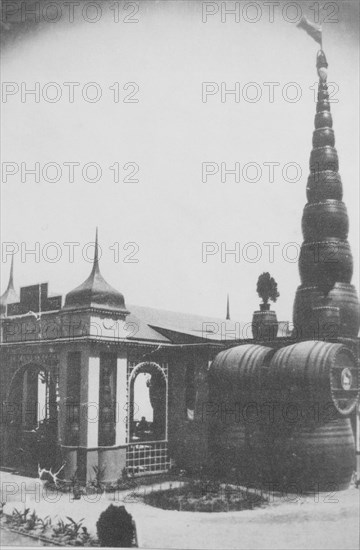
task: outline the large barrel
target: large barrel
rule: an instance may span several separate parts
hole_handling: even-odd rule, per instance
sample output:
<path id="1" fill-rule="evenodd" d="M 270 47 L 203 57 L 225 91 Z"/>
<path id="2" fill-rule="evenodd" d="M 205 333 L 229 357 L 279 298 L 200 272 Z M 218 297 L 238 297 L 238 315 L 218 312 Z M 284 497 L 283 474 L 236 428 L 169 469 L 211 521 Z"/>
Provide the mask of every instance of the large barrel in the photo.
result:
<path id="1" fill-rule="evenodd" d="M 340 344 L 308 341 L 295 344 L 278 350 L 271 359 L 270 366 L 273 387 L 278 389 L 278 396 L 274 391 L 274 401 L 279 396 L 282 403 L 282 415 L 277 420 L 272 430 L 269 463 L 267 474 L 268 481 L 282 486 L 292 492 L 304 492 L 317 490 L 334 491 L 346 488 L 350 483 L 355 462 L 355 453 L 354 438 L 349 418 L 345 418 L 355 409 L 359 394 L 359 370 L 355 356 L 348 348 Z M 290 397 L 287 404 L 283 397 L 286 393 Z"/>
<path id="2" fill-rule="evenodd" d="M 318 100 L 316 107 L 317 114 L 318 113 L 326 111 L 330 112 L 330 103 L 328 100 L 324 99 L 323 99 L 319 101 Z"/>
<path id="3" fill-rule="evenodd" d="M 309 203 L 318 202 L 329 199 L 337 200 L 341 201 L 343 194 L 341 177 L 338 172 L 328 170 L 310 174 L 308 178 L 307 187 L 307 198 Z"/>
<path id="4" fill-rule="evenodd" d="M 319 83 L 317 97 L 318 101 L 327 100 L 329 99 L 328 87 L 327 84 L 323 83 Z"/>
<path id="5" fill-rule="evenodd" d="M 348 488 L 355 468 L 355 443 L 350 420 L 346 418 L 339 418 L 323 424 L 315 423 L 301 423 L 297 424 L 287 432 L 278 432 L 278 436 L 273 439 L 273 453 L 271 459 L 272 470 L 268 475 L 268 481 L 288 492 L 300 494 L 310 492 L 324 491 L 329 493 Z"/>
<path id="6" fill-rule="evenodd" d="M 327 170 L 338 171 L 339 165 L 337 150 L 333 147 L 327 146 L 314 148 L 311 152 L 310 159 L 310 171 L 316 174 L 321 171 Z"/>
<path id="7" fill-rule="evenodd" d="M 320 128 L 315 130 L 313 133 L 312 143 L 315 148 L 319 147 L 328 146 L 334 147 L 335 143 L 335 137 L 333 129 L 324 127 L 326 128 Z"/>
<path id="8" fill-rule="evenodd" d="M 338 307 L 329 305 L 322 305 L 317 307 L 313 308 L 313 312 L 315 319 L 319 336 L 315 338 L 322 340 L 337 339 L 340 335 L 340 312 Z"/>
<path id="9" fill-rule="evenodd" d="M 336 282 L 350 283 L 353 272 L 353 261 L 350 246 L 348 241 L 331 238 L 322 241 L 306 242 L 302 244 L 300 253 L 299 264 L 300 277 L 303 284 L 315 284 L 324 283 L 331 288 Z"/>
<path id="10" fill-rule="evenodd" d="M 260 389 L 260 383 L 261 369 L 269 353 L 272 352 L 272 348 L 264 346 L 252 344 L 244 344 L 246 345 L 237 346 L 221 352 L 217 355 L 211 365 L 209 372 L 209 376 L 210 384 L 216 385 L 221 392 L 236 391 L 250 400 L 256 397 Z"/>
<path id="11" fill-rule="evenodd" d="M 295 332 L 299 338 L 306 336 L 306 330 L 313 326 L 315 320 L 313 312 L 314 308 L 329 305 L 339 308 L 340 321 L 339 336 L 351 338 L 356 338 L 360 328 L 360 311 L 359 302 L 356 290 L 353 285 L 344 283 L 336 283 L 326 296 L 317 286 L 299 286 L 296 292 L 293 310 L 293 320 Z"/>
<path id="12" fill-rule="evenodd" d="M 305 241 L 312 241 L 315 239 L 337 238 L 343 240 L 347 238 L 349 227 L 349 222 L 346 207 L 344 203 L 337 200 L 325 200 L 325 201 L 314 203 L 308 203 L 304 208 L 302 220 L 302 229 Z"/>
<path id="13" fill-rule="evenodd" d="M 220 476 L 231 478 L 235 476 L 238 481 L 253 481 L 261 475 L 261 463 L 258 459 L 261 446 L 261 428 L 257 408 L 257 403 L 261 396 L 261 387 L 262 369 L 268 368 L 269 358 L 274 352 L 272 348 L 250 344 L 234 347 L 219 353 L 212 362 L 209 372 L 209 387 L 212 405 L 214 409 L 213 420 L 210 424 L 210 446 L 214 458 L 215 468 Z"/>
<path id="14" fill-rule="evenodd" d="M 254 340 L 261 340 L 265 342 L 273 341 L 277 337 L 278 329 L 278 323 L 276 313 L 275 311 L 269 309 L 267 310 L 258 310 L 254 312 L 252 322 L 252 332 Z"/>
<path id="15" fill-rule="evenodd" d="M 324 127 L 328 127 L 332 128 L 333 125 L 332 116 L 330 112 L 325 110 L 316 113 L 315 118 L 314 124 L 316 129 L 322 128 Z"/>
<path id="16" fill-rule="evenodd" d="M 350 349 L 341 344 L 316 341 L 305 341 L 282 348 L 273 355 L 270 364 L 270 370 L 273 383 L 284 390 L 289 389 L 292 393 L 292 397 L 295 403 L 307 402 L 320 404 L 325 407 L 332 405 L 339 414 L 348 415 L 353 411 L 359 398 L 360 391 L 359 378 L 359 367 L 356 358 Z"/>

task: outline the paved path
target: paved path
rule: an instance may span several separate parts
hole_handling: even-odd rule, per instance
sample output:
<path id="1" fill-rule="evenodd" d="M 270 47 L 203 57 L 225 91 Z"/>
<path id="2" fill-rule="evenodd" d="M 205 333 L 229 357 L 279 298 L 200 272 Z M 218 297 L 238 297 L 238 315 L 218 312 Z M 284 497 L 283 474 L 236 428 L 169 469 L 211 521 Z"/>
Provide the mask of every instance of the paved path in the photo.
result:
<path id="1" fill-rule="evenodd" d="M 46 493 L 37 480 L 13 475 L 1 472 L 2 501 L 6 501 L 5 512 L 10 513 L 12 508 L 26 506 L 36 510 L 40 518 L 50 514 L 54 519 L 69 516 L 76 520 L 85 518 L 84 523 L 92 533 L 96 534 L 96 522 L 101 512 L 112 502 L 125 505 L 136 521 L 140 545 L 144 548 L 224 549 L 252 550 L 271 549 L 283 550 L 332 550 L 336 548 L 340 550 L 358 549 L 359 541 L 359 490 L 354 488 L 330 495 L 321 494 L 316 497 L 299 497 L 293 502 L 277 497 L 266 507 L 246 511 L 223 513 L 201 513 L 168 511 L 155 508 L 140 502 L 129 502 L 124 493 L 84 496 L 79 500 L 73 501 L 71 495 Z"/>

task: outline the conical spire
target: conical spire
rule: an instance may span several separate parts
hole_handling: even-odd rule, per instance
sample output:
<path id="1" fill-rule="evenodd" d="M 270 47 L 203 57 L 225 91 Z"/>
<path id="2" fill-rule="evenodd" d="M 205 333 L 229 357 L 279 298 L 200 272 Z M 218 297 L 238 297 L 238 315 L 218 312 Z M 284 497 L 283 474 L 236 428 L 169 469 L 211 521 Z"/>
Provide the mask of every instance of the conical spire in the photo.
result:
<path id="1" fill-rule="evenodd" d="M 229 294 L 227 294 L 227 299 L 226 316 L 226 320 L 230 320 L 230 309 L 229 298 Z"/>
<path id="2" fill-rule="evenodd" d="M 124 296 L 119 292 L 107 283 L 100 272 L 99 261 L 98 229 L 96 227 L 94 256 L 92 269 L 88 278 L 78 287 L 71 291 L 66 295 L 64 309 L 86 309 L 93 308 L 117 311 L 124 313 L 128 313 L 125 305 Z"/>
<path id="3" fill-rule="evenodd" d="M 347 240 L 349 224 L 346 206 L 342 201 L 342 184 L 339 172 L 339 162 L 335 142 L 327 82 L 327 72 L 328 64 L 324 53 L 321 49 L 317 55 L 316 65 L 319 78 L 317 103 L 313 136 L 313 147 L 310 157 L 310 173 L 307 185 L 307 196 L 308 202 L 305 206 L 302 219 L 303 242 L 299 260 L 299 270 L 302 285 L 297 290 L 294 306 L 293 320 L 296 333 L 300 337 L 312 337 L 319 333 L 320 317 L 327 322 L 327 326 L 334 329 L 331 336 L 357 337 L 360 323 L 358 298 L 354 287 L 350 284 L 353 270 L 353 263 L 350 246 Z"/>
<path id="4" fill-rule="evenodd" d="M 14 255 L 12 255 L 11 260 L 10 272 L 8 286 L 7 290 L 14 290 Z"/>
<path id="5" fill-rule="evenodd" d="M 18 302 L 19 300 L 18 296 L 15 290 L 14 283 L 14 255 L 12 255 L 11 260 L 11 264 L 8 284 L 6 290 L 0 298 L 0 314 L 6 314 L 6 308 L 7 304 L 14 303 Z"/>
<path id="6" fill-rule="evenodd" d="M 98 246 L 98 227 L 96 227 L 95 237 L 94 252 L 94 256 L 92 272 L 95 273 L 100 273 L 99 263 Z"/>

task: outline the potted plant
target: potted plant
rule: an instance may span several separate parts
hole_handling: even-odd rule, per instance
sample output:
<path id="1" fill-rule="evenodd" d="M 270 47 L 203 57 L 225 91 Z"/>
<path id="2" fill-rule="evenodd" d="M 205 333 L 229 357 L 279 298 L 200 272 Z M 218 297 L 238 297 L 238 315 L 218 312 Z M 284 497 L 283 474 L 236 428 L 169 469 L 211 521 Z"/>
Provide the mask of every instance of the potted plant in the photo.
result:
<path id="1" fill-rule="evenodd" d="M 256 290 L 262 301 L 260 305 L 260 310 L 254 312 L 252 324 L 252 330 L 254 339 L 261 340 L 271 340 L 277 337 L 278 325 L 275 311 L 270 310 L 270 305 L 269 300 L 275 303 L 280 295 L 277 288 L 277 284 L 274 278 L 270 274 L 269 272 L 264 272 L 258 278 Z"/>
<path id="2" fill-rule="evenodd" d="M 270 276 L 270 273 L 264 272 L 259 276 L 256 289 L 259 296 L 263 301 L 260 305 L 260 311 L 268 311 L 270 308 L 269 300 L 276 302 L 280 295 L 277 289 L 277 284 L 274 278 Z"/>

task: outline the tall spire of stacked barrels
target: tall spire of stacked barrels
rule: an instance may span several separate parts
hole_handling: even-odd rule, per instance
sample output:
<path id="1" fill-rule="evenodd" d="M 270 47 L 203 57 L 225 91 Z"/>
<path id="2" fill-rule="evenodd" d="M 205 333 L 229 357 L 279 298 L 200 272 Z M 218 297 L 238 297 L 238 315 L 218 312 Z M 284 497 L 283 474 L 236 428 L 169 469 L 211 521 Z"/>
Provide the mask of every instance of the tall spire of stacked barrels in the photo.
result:
<path id="1" fill-rule="evenodd" d="M 347 210 L 343 200 L 343 189 L 339 169 L 339 162 L 335 141 L 327 81 L 328 64 L 324 53 L 321 49 L 317 55 L 316 65 L 319 79 L 314 131 L 312 141 L 313 147 L 310 157 L 310 171 L 306 191 L 308 201 L 303 211 L 302 222 L 303 241 L 299 261 L 299 268 L 301 283 L 297 290 L 293 310 L 294 336 L 300 339 L 337 338 L 356 338 L 360 327 L 359 302 L 356 290 L 351 283 L 353 271 L 353 261 L 350 246 L 347 240 L 349 227 Z"/>

